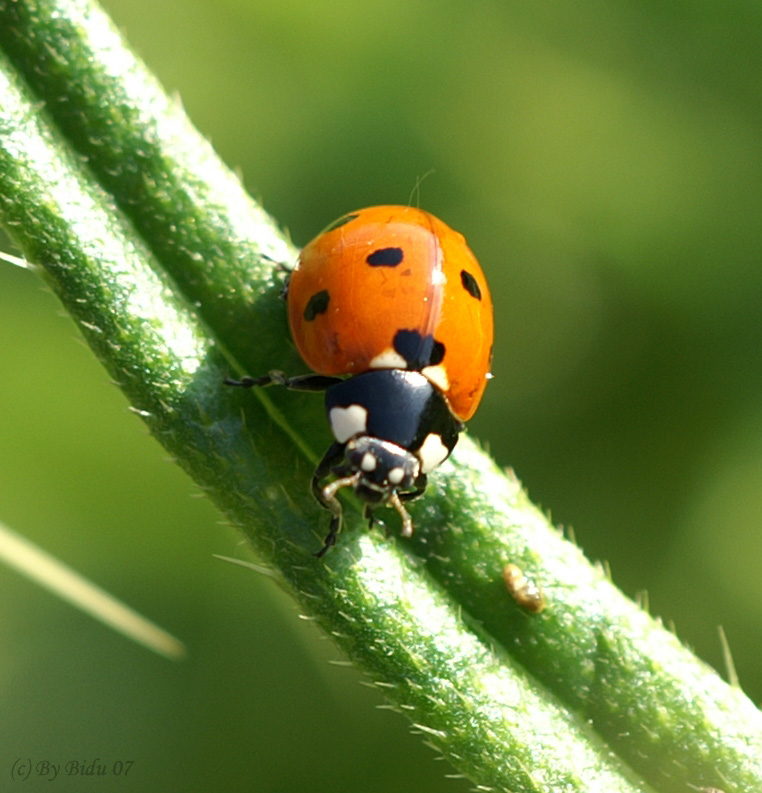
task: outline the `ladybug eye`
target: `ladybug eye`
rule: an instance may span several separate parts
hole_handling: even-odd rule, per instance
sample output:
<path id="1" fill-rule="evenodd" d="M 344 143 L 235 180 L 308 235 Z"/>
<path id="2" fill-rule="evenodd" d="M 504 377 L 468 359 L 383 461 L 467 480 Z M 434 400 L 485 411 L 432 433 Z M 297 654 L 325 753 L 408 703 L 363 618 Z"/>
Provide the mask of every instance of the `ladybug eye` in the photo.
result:
<path id="1" fill-rule="evenodd" d="M 378 266 L 395 267 L 401 263 L 404 257 L 403 250 L 398 247 L 389 247 L 376 250 L 366 258 L 367 264 L 374 267 Z"/>

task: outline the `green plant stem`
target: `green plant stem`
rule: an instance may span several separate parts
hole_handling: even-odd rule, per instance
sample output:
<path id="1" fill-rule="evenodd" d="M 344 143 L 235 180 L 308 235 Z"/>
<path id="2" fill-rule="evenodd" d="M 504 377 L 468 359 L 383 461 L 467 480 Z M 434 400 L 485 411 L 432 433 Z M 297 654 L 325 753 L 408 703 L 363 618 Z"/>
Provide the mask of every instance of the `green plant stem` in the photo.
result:
<path id="1" fill-rule="evenodd" d="M 713 785 L 729 793 L 762 789 L 762 716 L 738 689 L 730 688 L 659 625 L 630 602 L 533 508 L 518 484 L 465 437 L 414 512 L 417 533 L 409 543 L 366 532 L 352 507 L 340 546 L 321 562 L 311 557 L 325 530 L 325 517 L 305 492 L 312 461 L 320 444 L 320 399 L 308 395 L 235 393 L 220 386 L 229 370 L 255 373 L 297 365 L 286 339 L 278 272 L 270 260 L 290 260 L 294 254 L 267 216 L 246 197 L 239 184 L 125 46 L 98 8 L 82 1 L 0 2 L 0 216 L 29 259 L 38 263 L 87 339 L 153 432 L 278 572 L 295 597 L 447 758 L 478 785 L 515 791 L 679 791 Z M 542 614 L 530 617 L 512 601 L 499 575 L 508 561 L 517 563 L 542 584 L 550 605 Z"/>

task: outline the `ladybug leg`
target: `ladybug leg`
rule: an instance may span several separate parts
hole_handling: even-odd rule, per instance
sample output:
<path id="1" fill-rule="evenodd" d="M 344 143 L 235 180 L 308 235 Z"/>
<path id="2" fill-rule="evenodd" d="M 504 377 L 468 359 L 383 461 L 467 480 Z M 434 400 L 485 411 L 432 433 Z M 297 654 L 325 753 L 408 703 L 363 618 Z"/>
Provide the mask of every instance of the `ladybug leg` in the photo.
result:
<path id="1" fill-rule="evenodd" d="M 318 464 L 312 477 L 311 486 L 312 492 L 318 502 L 325 508 L 331 509 L 323 499 L 323 487 L 320 482 L 331 474 L 333 467 L 343 460 L 345 444 L 334 442 L 326 452 Z"/>
<path id="2" fill-rule="evenodd" d="M 413 524 L 411 516 L 405 508 L 403 502 L 407 502 L 416 499 L 424 494 L 427 484 L 427 474 L 420 474 L 416 479 L 414 483 L 415 489 L 409 492 L 398 493 L 395 489 L 389 496 L 389 502 L 397 512 L 402 520 L 402 525 L 401 536 L 406 537 L 412 536 L 413 532 Z"/>
<path id="3" fill-rule="evenodd" d="M 400 493 L 399 496 L 400 501 L 405 502 L 417 499 L 424 494 L 427 486 L 427 474 L 420 474 L 414 482 L 415 490 L 408 492 Z"/>
<path id="4" fill-rule="evenodd" d="M 374 512 L 374 508 L 367 504 L 365 505 L 364 512 L 364 516 L 368 521 L 368 528 L 372 530 L 375 526 L 379 526 L 383 527 L 386 534 L 388 537 L 388 528 L 385 523 L 378 518 Z"/>
<path id="5" fill-rule="evenodd" d="M 276 372 L 272 372 L 267 375 L 261 377 L 255 378 L 248 376 L 244 376 L 239 380 L 237 380 L 226 378 L 222 381 L 225 385 L 244 388 L 251 388 L 257 386 L 266 386 L 278 381 L 273 376 Z"/>
<path id="6" fill-rule="evenodd" d="M 340 488 L 350 486 L 356 485 L 362 475 L 361 471 L 357 471 L 350 475 L 339 478 L 322 488 L 320 495 L 320 500 L 322 504 L 332 511 L 332 518 L 329 531 L 324 540 L 323 548 L 315 554 L 318 558 L 325 554 L 329 548 L 335 545 L 337 536 L 341 528 L 342 518 L 342 507 L 335 494 Z"/>
<path id="7" fill-rule="evenodd" d="M 277 267 L 281 272 L 285 272 L 286 274 L 279 296 L 283 301 L 287 301 L 291 278 L 292 273 L 292 269 L 282 263 L 277 263 Z"/>
<path id="8" fill-rule="evenodd" d="M 287 378 L 283 383 L 288 389 L 299 391 L 321 392 L 327 390 L 338 383 L 342 382 L 342 378 L 315 374 L 305 374 Z"/>
<path id="9" fill-rule="evenodd" d="M 399 494 L 393 490 L 389 497 L 389 502 L 399 514 L 402 521 L 402 525 L 401 536 L 406 537 L 411 537 L 413 533 L 413 523 L 410 515 L 405 508 Z"/>
<path id="10" fill-rule="evenodd" d="M 315 555 L 320 559 L 336 542 L 336 538 L 340 530 L 342 513 L 341 504 L 335 497 L 335 493 L 342 484 L 332 490 L 328 489 L 344 480 L 339 479 L 330 485 L 323 487 L 320 482 L 332 472 L 333 466 L 340 462 L 344 454 L 344 444 L 334 442 L 329 448 L 319 463 L 312 478 L 311 489 L 317 501 L 325 508 L 332 512 L 331 524 L 323 546 Z"/>
<path id="11" fill-rule="evenodd" d="M 415 490 L 408 492 L 399 493 L 393 490 L 388 499 L 389 502 L 399 514 L 402 519 L 402 536 L 408 537 L 412 535 L 413 531 L 412 519 L 407 511 L 403 506 L 404 502 L 410 501 L 418 498 L 424 494 L 427 484 L 427 474 L 420 474 L 414 482 Z M 370 530 L 376 525 L 384 526 L 387 537 L 389 533 L 388 527 L 380 520 L 376 516 L 371 505 L 365 505 L 365 516 L 368 520 Z"/>
<path id="12" fill-rule="evenodd" d="M 287 377 L 282 371 L 272 370 L 266 375 L 258 377 L 243 376 L 239 381 L 227 378 L 223 381 L 225 385 L 244 388 L 261 387 L 272 385 L 282 385 L 292 390 L 317 392 L 324 391 L 342 381 L 341 378 L 314 374 L 309 374 Z"/>
<path id="13" fill-rule="evenodd" d="M 274 259 L 269 255 L 259 252 L 259 258 L 264 261 L 269 262 L 273 267 L 273 269 L 280 273 L 285 275 L 279 296 L 282 300 L 287 300 L 288 292 L 291 276 L 293 272 L 293 267 L 279 260 Z"/>
<path id="14" fill-rule="evenodd" d="M 337 537 L 340 530 L 340 526 L 341 522 L 340 517 L 333 517 L 329 531 L 324 540 L 324 543 L 321 549 L 313 554 L 316 558 L 320 558 L 332 547 L 336 544 Z"/>

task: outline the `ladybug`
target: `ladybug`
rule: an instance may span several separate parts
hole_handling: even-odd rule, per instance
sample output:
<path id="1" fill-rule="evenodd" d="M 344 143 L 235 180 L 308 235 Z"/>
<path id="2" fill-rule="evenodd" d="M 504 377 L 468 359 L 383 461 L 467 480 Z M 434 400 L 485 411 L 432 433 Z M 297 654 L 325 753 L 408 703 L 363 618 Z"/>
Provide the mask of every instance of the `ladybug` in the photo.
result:
<path id="1" fill-rule="evenodd" d="M 493 338 L 493 309 L 484 274 L 462 236 L 428 212 L 407 206 L 384 205 L 362 209 L 340 217 L 304 248 L 285 288 L 291 333 L 302 358 L 314 373 L 291 377 L 275 370 L 264 376 L 224 381 L 228 384 L 247 388 L 277 384 L 296 390 L 324 391 L 326 411 L 334 440 L 315 470 L 311 488 L 319 503 L 332 513 L 330 528 L 318 558 L 334 545 L 341 527 L 342 509 L 336 493 L 350 486 L 365 504 L 365 514 L 372 525 L 374 508 L 390 504 L 401 517 L 403 537 L 413 535 L 412 519 L 403 504 L 424 494 L 428 474 L 448 458 L 465 423 L 475 413 L 489 377 Z"/>

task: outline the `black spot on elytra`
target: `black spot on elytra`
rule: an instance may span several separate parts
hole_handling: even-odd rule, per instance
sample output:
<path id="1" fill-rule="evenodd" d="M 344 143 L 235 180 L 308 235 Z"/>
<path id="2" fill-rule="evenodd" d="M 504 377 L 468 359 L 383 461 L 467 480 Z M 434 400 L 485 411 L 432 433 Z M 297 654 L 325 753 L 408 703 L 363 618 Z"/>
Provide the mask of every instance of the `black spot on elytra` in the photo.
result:
<path id="1" fill-rule="evenodd" d="M 461 278 L 462 284 L 465 289 L 470 295 L 478 300 L 482 299 L 481 291 L 477 282 L 473 275 L 465 270 L 461 270 Z"/>
<path id="2" fill-rule="evenodd" d="M 334 221 L 325 228 L 321 233 L 325 234 L 334 230 L 356 219 L 360 215 L 356 214 L 348 214 Z"/>
<path id="3" fill-rule="evenodd" d="M 408 369 L 419 371 L 427 366 L 438 365 L 444 358 L 446 345 L 434 339 L 433 335 L 422 336 L 417 330 L 400 330 L 395 335 L 393 342 L 394 350 L 405 359 Z"/>
<path id="4" fill-rule="evenodd" d="M 404 257 L 403 250 L 397 246 L 378 249 L 369 255 L 366 259 L 367 264 L 374 267 L 378 266 L 395 267 L 402 262 Z"/>
<path id="5" fill-rule="evenodd" d="M 325 313 L 329 307 L 330 297 L 328 290 L 323 290 L 314 294 L 309 300 L 304 310 L 303 315 L 306 321 L 312 321 L 318 316 Z"/>

